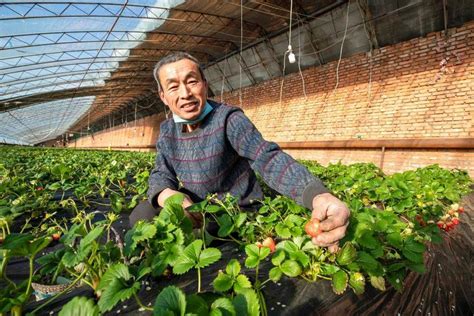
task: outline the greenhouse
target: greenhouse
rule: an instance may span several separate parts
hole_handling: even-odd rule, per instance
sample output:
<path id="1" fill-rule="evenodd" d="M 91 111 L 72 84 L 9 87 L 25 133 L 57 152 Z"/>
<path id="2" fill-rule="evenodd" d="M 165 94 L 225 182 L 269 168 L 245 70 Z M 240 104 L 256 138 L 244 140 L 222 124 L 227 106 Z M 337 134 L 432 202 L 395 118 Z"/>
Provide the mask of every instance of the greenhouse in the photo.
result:
<path id="1" fill-rule="evenodd" d="M 190 0 L 24 1 L 0 1 L 0 315 L 299 315 L 474 315 L 473 261 L 474 255 L 474 1 L 455 0 L 320 0 L 234 0 L 216 1 Z"/>

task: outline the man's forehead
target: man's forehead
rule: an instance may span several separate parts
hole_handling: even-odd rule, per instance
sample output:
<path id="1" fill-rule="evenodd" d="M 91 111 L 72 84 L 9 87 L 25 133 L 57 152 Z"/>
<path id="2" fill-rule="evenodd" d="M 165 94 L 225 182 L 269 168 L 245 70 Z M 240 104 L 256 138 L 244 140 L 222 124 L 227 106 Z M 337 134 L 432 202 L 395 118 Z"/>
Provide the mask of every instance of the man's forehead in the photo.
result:
<path id="1" fill-rule="evenodd" d="M 166 64 L 162 66 L 159 72 L 159 76 L 164 80 L 171 79 L 182 76 L 195 75 L 199 75 L 199 66 L 192 61 L 187 59 L 183 59 L 172 63 Z"/>

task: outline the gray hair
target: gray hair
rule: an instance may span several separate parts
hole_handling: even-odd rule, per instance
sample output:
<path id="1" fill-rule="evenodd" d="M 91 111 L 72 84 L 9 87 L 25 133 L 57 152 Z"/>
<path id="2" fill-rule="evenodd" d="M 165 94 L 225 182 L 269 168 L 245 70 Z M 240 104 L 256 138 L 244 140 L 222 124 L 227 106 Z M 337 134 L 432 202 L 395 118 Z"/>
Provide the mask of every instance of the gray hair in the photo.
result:
<path id="1" fill-rule="evenodd" d="M 155 66 L 153 71 L 153 75 L 156 82 L 157 82 L 158 88 L 158 92 L 162 92 L 162 87 L 160 82 L 159 79 L 159 74 L 158 76 L 159 71 L 164 65 L 176 62 L 185 59 L 191 60 L 193 62 L 197 65 L 201 76 L 204 81 L 206 81 L 206 79 L 202 68 L 201 67 L 199 62 L 195 57 L 188 53 L 184 52 L 176 52 L 162 58 Z"/>

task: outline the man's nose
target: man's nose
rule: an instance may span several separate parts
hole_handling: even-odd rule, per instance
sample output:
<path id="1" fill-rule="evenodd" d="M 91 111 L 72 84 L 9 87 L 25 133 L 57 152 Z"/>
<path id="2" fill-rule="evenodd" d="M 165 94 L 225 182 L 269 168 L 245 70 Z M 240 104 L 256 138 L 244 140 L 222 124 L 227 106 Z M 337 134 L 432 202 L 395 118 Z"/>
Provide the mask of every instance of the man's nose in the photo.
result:
<path id="1" fill-rule="evenodd" d="M 179 89 L 179 97 L 183 98 L 187 98 L 189 97 L 191 93 L 190 94 L 190 89 L 186 86 L 188 85 L 181 85 Z"/>

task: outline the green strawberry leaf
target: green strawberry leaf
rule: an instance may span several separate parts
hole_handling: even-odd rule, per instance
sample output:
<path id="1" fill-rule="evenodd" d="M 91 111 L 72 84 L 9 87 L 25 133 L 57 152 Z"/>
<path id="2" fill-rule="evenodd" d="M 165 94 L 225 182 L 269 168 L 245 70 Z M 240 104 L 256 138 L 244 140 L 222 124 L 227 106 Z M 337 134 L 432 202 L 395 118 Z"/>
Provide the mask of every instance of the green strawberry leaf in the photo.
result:
<path id="1" fill-rule="evenodd" d="M 208 316 L 209 312 L 208 304 L 207 304 L 205 300 L 196 294 L 194 294 L 186 297 L 186 311 L 185 315 L 187 315 Z"/>
<path id="2" fill-rule="evenodd" d="M 218 205 L 214 205 L 210 204 L 212 205 L 207 205 L 205 211 L 208 213 L 216 213 L 221 211 L 224 209 L 220 206 Z"/>
<path id="3" fill-rule="evenodd" d="M 321 273 L 324 275 L 332 275 L 336 273 L 336 272 L 340 270 L 340 268 L 335 265 L 328 264 L 324 263 L 321 263 Z"/>
<path id="4" fill-rule="evenodd" d="M 95 304 L 93 299 L 89 299 L 85 297 L 75 297 L 64 305 L 59 313 L 59 316 L 98 316 L 100 311 L 98 306 Z"/>
<path id="5" fill-rule="evenodd" d="M 343 293 L 346 290 L 348 282 L 348 278 L 347 274 L 344 271 L 340 270 L 333 274 L 332 277 L 332 286 L 334 293 L 338 294 L 339 295 Z"/>
<path id="6" fill-rule="evenodd" d="M 373 224 L 373 229 L 378 232 L 385 232 L 388 226 L 388 222 L 387 221 L 383 219 L 378 219 L 374 225 Z"/>
<path id="7" fill-rule="evenodd" d="M 232 302 L 236 311 L 236 314 L 239 315 L 247 316 L 248 308 L 248 304 L 246 298 L 243 294 L 239 294 L 234 297 Z"/>
<path id="8" fill-rule="evenodd" d="M 252 286 L 252 285 L 247 276 L 242 274 L 238 275 L 235 281 L 234 287 L 236 290 L 237 291 L 242 288 L 251 288 Z"/>
<path id="9" fill-rule="evenodd" d="M 236 293 L 239 294 L 235 297 L 233 302 L 236 309 L 236 313 L 239 315 L 258 316 L 260 315 L 260 306 L 258 298 L 256 292 L 252 289 L 243 288 Z M 245 305 L 246 309 L 243 309 Z M 243 300 L 242 298 L 243 295 Z"/>
<path id="10" fill-rule="evenodd" d="M 155 236 L 156 232 L 156 226 L 150 223 L 139 221 L 132 229 L 128 231 L 125 237 L 126 244 L 124 250 L 126 255 L 130 256 L 135 249 L 138 243 L 142 241 L 148 240 Z"/>
<path id="11" fill-rule="evenodd" d="M 259 263 L 259 258 L 257 257 L 250 256 L 246 258 L 244 263 L 247 268 L 255 268 Z"/>
<path id="12" fill-rule="evenodd" d="M 234 305 L 233 305 L 231 300 L 228 298 L 223 297 L 216 300 L 212 303 L 211 308 L 211 316 L 213 313 L 213 311 L 217 310 L 219 311 L 218 315 L 229 316 L 234 316 L 236 315 L 236 311 Z"/>
<path id="13" fill-rule="evenodd" d="M 386 235 L 386 239 L 388 243 L 398 249 L 401 249 L 403 244 L 402 241 L 402 239 L 400 233 L 390 233 Z"/>
<path id="14" fill-rule="evenodd" d="M 112 280 L 107 286 L 102 293 L 100 298 L 98 302 L 99 310 L 103 313 L 112 309 L 115 305 L 121 301 L 128 299 L 138 292 L 140 288 L 140 282 L 134 282 L 130 284 L 129 282 L 123 282 L 127 280 L 117 278 Z"/>
<path id="15" fill-rule="evenodd" d="M 355 294 L 360 295 L 364 293 L 365 289 L 365 279 L 363 275 L 359 272 L 351 272 L 350 275 L 349 280 L 349 284 L 353 290 Z"/>
<path id="16" fill-rule="evenodd" d="M 100 290 L 107 288 L 112 281 L 116 279 L 122 279 L 126 281 L 128 281 L 131 277 L 128 266 L 124 264 L 120 263 L 110 266 L 102 277 L 100 281 L 99 285 L 97 289 Z"/>
<path id="17" fill-rule="evenodd" d="M 0 249 L 5 249 L 10 250 L 10 256 L 25 256 L 29 255 L 29 251 L 28 247 L 30 242 L 34 237 L 30 234 L 25 234 L 13 233 L 6 236 L 2 244 L 0 244 Z"/>
<path id="18" fill-rule="evenodd" d="M 383 272 L 381 264 L 369 254 L 367 252 L 359 251 L 358 253 L 358 257 L 357 262 L 361 268 L 369 272 L 371 272 L 375 275 L 381 275 Z"/>
<path id="19" fill-rule="evenodd" d="M 234 224 L 236 228 L 240 228 L 245 222 L 245 221 L 247 218 L 247 214 L 245 213 L 239 213 L 234 220 Z"/>
<path id="20" fill-rule="evenodd" d="M 174 265 L 177 258 L 179 258 L 183 251 L 181 246 L 177 244 L 164 244 L 164 250 L 158 253 L 158 255 L 154 257 L 152 265 L 153 273 L 154 277 L 155 276 L 161 275 L 165 270 L 168 265 Z"/>
<path id="21" fill-rule="evenodd" d="M 207 200 L 203 200 L 202 202 L 192 204 L 192 205 L 186 208 L 186 212 L 187 211 L 192 213 L 197 212 L 195 213 L 202 212 L 205 210 L 208 203 L 208 201 Z"/>
<path id="22" fill-rule="evenodd" d="M 285 257 L 285 253 L 283 249 L 277 249 L 273 255 L 271 261 L 273 265 L 278 266 L 284 261 Z"/>
<path id="23" fill-rule="evenodd" d="M 214 263 L 218 261 L 221 257 L 221 252 L 219 249 L 215 248 L 207 248 L 202 251 L 199 257 L 199 260 L 196 266 L 198 268 L 202 268 Z M 201 243 L 202 245 L 202 240 Z"/>
<path id="24" fill-rule="evenodd" d="M 183 205 L 182 204 L 184 200 L 184 194 L 180 193 L 176 193 L 178 194 L 174 194 L 166 199 L 164 203 L 165 203 L 164 206 L 166 207 L 173 204 L 179 205 Z"/>
<path id="25" fill-rule="evenodd" d="M 299 250 L 290 254 L 290 259 L 296 260 L 297 261 L 304 267 L 308 266 L 309 264 L 309 256 L 302 251 Z"/>
<path id="26" fill-rule="evenodd" d="M 104 227 L 102 226 L 97 226 L 92 230 L 83 238 L 82 239 L 80 244 L 79 245 L 79 252 L 84 249 L 86 249 L 90 246 L 93 241 L 100 237 L 100 236 L 104 230 Z"/>
<path id="27" fill-rule="evenodd" d="M 403 282 L 405 275 L 405 269 L 401 269 L 387 275 L 387 278 L 390 283 L 397 291 L 401 291 L 403 288 Z"/>
<path id="28" fill-rule="evenodd" d="M 266 258 L 270 253 L 271 252 L 269 248 L 267 247 L 261 247 L 263 248 L 259 248 L 259 259 L 260 261 Z"/>
<path id="29" fill-rule="evenodd" d="M 371 249 L 373 249 L 380 245 L 380 244 L 374 237 L 372 232 L 366 231 L 357 239 L 357 242 L 362 246 Z"/>
<path id="30" fill-rule="evenodd" d="M 290 277 L 295 277 L 301 274 L 302 273 L 302 269 L 298 262 L 294 260 L 285 260 L 281 265 L 280 267 L 282 272 L 286 275 Z"/>
<path id="31" fill-rule="evenodd" d="M 153 316 L 171 315 L 184 316 L 186 309 L 186 298 L 183 292 L 178 288 L 174 286 L 168 286 L 161 291 L 157 297 L 154 306 Z"/>
<path id="32" fill-rule="evenodd" d="M 427 250 L 426 249 L 425 245 L 419 242 L 415 241 L 413 237 L 411 237 L 405 241 L 404 248 L 404 249 L 408 250 L 412 252 L 419 253 L 423 253 Z"/>
<path id="33" fill-rule="evenodd" d="M 336 261 L 341 265 L 345 266 L 351 263 L 355 260 L 357 256 L 357 252 L 355 248 L 352 243 L 348 242 L 347 241 L 338 253 L 337 253 L 336 257 Z"/>
<path id="34" fill-rule="evenodd" d="M 275 227 L 275 231 L 279 237 L 286 239 L 291 237 L 291 233 L 289 228 L 283 223 L 278 223 Z"/>
<path id="35" fill-rule="evenodd" d="M 385 283 L 385 279 L 381 276 L 370 276 L 370 282 L 373 287 L 381 291 L 385 291 L 386 289 Z"/>
<path id="36" fill-rule="evenodd" d="M 157 229 L 156 228 L 153 224 L 139 221 L 137 225 L 136 223 L 134 233 L 132 239 L 136 242 L 138 242 L 148 240 L 153 237 L 156 233 Z"/>
<path id="37" fill-rule="evenodd" d="M 250 244 L 245 246 L 245 251 L 248 257 L 254 257 L 258 258 L 259 256 L 259 247 L 254 244 Z"/>
<path id="38" fill-rule="evenodd" d="M 231 217 L 227 214 L 224 214 L 217 218 L 217 221 L 220 227 L 219 226 L 218 235 L 220 237 L 225 237 L 231 234 L 234 230 L 234 224 Z"/>
<path id="39" fill-rule="evenodd" d="M 407 267 L 411 270 L 413 271 L 421 274 L 426 272 L 426 269 L 424 264 L 422 263 L 418 264 L 407 264 Z"/>
<path id="40" fill-rule="evenodd" d="M 266 247 L 259 248 L 254 244 L 250 244 L 245 247 L 245 251 L 247 255 L 247 257 L 245 261 L 245 266 L 249 268 L 253 268 L 257 266 L 261 260 L 262 260 L 267 257 L 270 253 L 270 249 Z"/>
<path id="41" fill-rule="evenodd" d="M 213 284 L 214 289 L 219 292 L 225 292 L 232 288 L 234 282 L 233 278 L 229 275 L 222 272 L 219 272 L 217 277 L 214 279 Z"/>
<path id="42" fill-rule="evenodd" d="M 277 282 L 281 279 L 282 275 L 282 271 L 281 271 L 280 267 L 276 266 L 278 267 L 273 267 L 269 272 L 269 277 L 273 282 Z"/>
<path id="43" fill-rule="evenodd" d="M 226 270 L 227 274 L 231 275 L 231 276 L 235 277 L 240 273 L 241 269 L 241 267 L 239 261 L 235 259 L 231 259 L 228 264 L 227 263 Z"/>
<path id="44" fill-rule="evenodd" d="M 417 263 L 423 263 L 423 253 L 414 252 L 406 248 L 405 247 L 402 251 L 402 253 L 406 258 L 412 262 Z"/>
<path id="45" fill-rule="evenodd" d="M 73 251 L 72 249 L 67 249 L 69 250 L 66 250 L 61 260 L 62 264 L 66 267 L 73 267 L 79 263 L 80 262 L 79 259 Z"/>
<path id="46" fill-rule="evenodd" d="M 175 261 L 173 265 L 173 273 L 178 275 L 183 274 L 190 270 L 191 269 L 195 266 L 196 262 L 187 257 L 183 254 L 181 254 Z"/>

